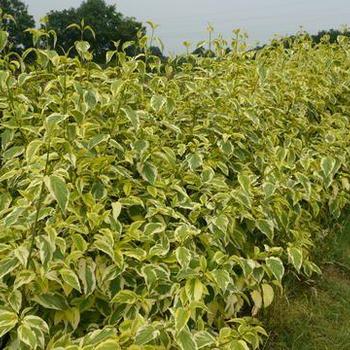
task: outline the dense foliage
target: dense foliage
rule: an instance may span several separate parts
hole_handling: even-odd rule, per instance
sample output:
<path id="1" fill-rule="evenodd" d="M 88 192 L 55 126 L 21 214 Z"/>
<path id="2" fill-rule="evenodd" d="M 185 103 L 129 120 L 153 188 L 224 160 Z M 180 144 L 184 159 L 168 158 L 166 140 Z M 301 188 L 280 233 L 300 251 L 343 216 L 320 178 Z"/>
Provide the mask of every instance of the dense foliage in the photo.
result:
<path id="1" fill-rule="evenodd" d="M 157 57 L 131 58 L 121 52 L 108 52 L 109 67 L 104 69 L 93 63 L 89 43 L 76 41 L 77 58 L 61 56 L 51 49 L 34 49 L 37 59 L 31 65 L 11 60 L 6 50 L 6 34 L 3 38 L 0 75 L 1 141 L 0 197 L 0 334 L 5 349 L 133 349 L 257 349 L 266 335 L 258 315 L 273 302 L 274 294 L 282 290 L 284 275 L 289 272 L 309 276 L 319 268 L 312 262 L 313 245 L 326 234 L 328 225 L 336 220 L 349 201 L 350 44 L 348 38 L 340 37 L 337 44 L 322 43 L 316 47 L 306 38 L 301 37 L 286 49 L 284 44 L 266 47 L 257 53 L 247 52 L 243 44 L 233 39 L 231 52 L 226 52 L 224 43 L 214 41 L 215 58 L 191 56 L 174 72 L 172 60 L 163 65 Z"/>

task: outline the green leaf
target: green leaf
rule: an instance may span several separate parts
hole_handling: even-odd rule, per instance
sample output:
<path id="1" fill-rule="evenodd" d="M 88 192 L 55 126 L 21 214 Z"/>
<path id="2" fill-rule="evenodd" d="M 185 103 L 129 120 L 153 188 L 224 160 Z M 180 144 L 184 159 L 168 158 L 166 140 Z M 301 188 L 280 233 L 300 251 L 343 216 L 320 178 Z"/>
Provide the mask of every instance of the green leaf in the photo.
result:
<path id="1" fill-rule="evenodd" d="M 254 306 L 252 311 L 252 315 L 255 316 L 258 312 L 260 308 L 261 310 L 263 299 L 262 301 L 262 296 L 260 292 L 257 290 L 255 290 L 250 293 L 252 299 L 254 303 Z"/>
<path id="2" fill-rule="evenodd" d="M 234 341 L 230 342 L 229 347 L 230 350 L 250 350 L 247 344 L 244 340 L 232 340 Z"/>
<path id="3" fill-rule="evenodd" d="M 94 247 L 110 256 L 113 261 L 115 260 L 115 255 L 114 251 L 113 242 L 109 240 L 105 237 L 102 235 L 96 235 L 96 239 L 93 245 Z"/>
<path id="4" fill-rule="evenodd" d="M 160 223 L 150 223 L 145 226 L 144 233 L 147 236 L 155 235 L 154 234 L 163 232 L 165 229 L 165 228 L 164 224 Z"/>
<path id="5" fill-rule="evenodd" d="M 151 106 L 154 111 L 159 112 L 165 104 L 167 100 L 166 99 L 165 97 L 158 95 L 153 95 L 151 99 Z"/>
<path id="6" fill-rule="evenodd" d="M 219 269 L 221 270 L 214 270 L 209 273 L 213 276 L 213 277 L 215 281 L 218 285 L 222 292 L 225 293 L 227 289 L 229 284 L 232 280 L 232 279 L 229 273 L 225 270 Z"/>
<path id="7" fill-rule="evenodd" d="M 282 262 L 279 258 L 275 257 L 269 257 L 271 258 L 266 258 L 266 264 L 278 281 L 281 281 L 284 274 L 284 266 Z"/>
<path id="8" fill-rule="evenodd" d="M 37 316 L 33 315 L 28 315 L 23 318 L 23 323 L 25 323 L 28 327 L 32 328 L 36 328 L 42 332 L 45 333 L 49 333 L 49 328 L 46 322 L 41 318 Z"/>
<path id="9" fill-rule="evenodd" d="M 73 271 L 70 269 L 64 268 L 59 270 L 60 274 L 64 282 L 71 286 L 73 288 L 80 292 L 81 292 L 81 289 L 79 281 L 77 276 L 74 271 Z"/>
<path id="10" fill-rule="evenodd" d="M 257 221 L 256 225 L 259 230 L 271 241 L 273 241 L 274 235 L 274 226 L 272 221 L 271 220 L 267 220 L 261 219 Z"/>
<path id="11" fill-rule="evenodd" d="M 57 113 L 53 113 L 47 117 L 46 120 L 46 124 L 47 132 L 50 133 L 63 121 L 67 118 L 67 117 L 68 116 Z"/>
<path id="12" fill-rule="evenodd" d="M 84 100 L 87 105 L 90 109 L 95 107 L 97 103 L 97 97 L 95 91 L 91 90 L 89 90 L 84 93 Z M 96 141 L 94 141 L 90 140 L 89 144 L 89 149 L 91 149 L 94 147 L 93 143 L 96 142 L 97 144 L 100 143 L 108 138 L 108 135 L 98 135 L 93 139 L 96 139 Z M 90 144 L 91 142 L 92 144 L 91 146 Z M 102 141 L 101 139 L 102 136 Z"/>
<path id="13" fill-rule="evenodd" d="M 274 298 L 274 291 L 272 287 L 268 284 L 264 284 L 266 283 L 262 284 L 262 285 L 263 303 L 265 308 L 269 306 L 272 302 Z"/>
<path id="14" fill-rule="evenodd" d="M 198 348 L 193 336 L 190 332 L 187 327 L 186 328 L 181 331 L 181 332 L 177 334 L 176 339 L 176 341 L 178 345 L 181 350 L 197 350 Z"/>
<path id="15" fill-rule="evenodd" d="M 194 339 L 197 345 L 198 349 L 200 349 L 209 347 L 213 346 L 216 342 L 216 338 L 206 331 L 200 331 L 195 334 Z"/>
<path id="16" fill-rule="evenodd" d="M 302 249 L 301 249 L 294 247 L 290 247 L 287 249 L 289 258 L 291 262 L 298 272 L 300 272 L 303 260 L 303 254 Z"/>
<path id="17" fill-rule="evenodd" d="M 121 290 L 123 291 L 119 291 L 113 298 L 112 301 L 113 303 L 126 304 L 135 304 L 138 300 L 138 296 L 135 292 L 128 290 Z"/>
<path id="18" fill-rule="evenodd" d="M 1 30 L 0 31 L 0 51 L 2 51 L 5 47 L 7 45 L 8 37 L 9 36 L 8 32 Z"/>
<path id="19" fill-rule="evenodd" d="M 204 287 L 201 281 L 197 278 L 196 279 L 192 279 L 187 281 L 185 287 L 186 295 L 190 302 L 193 301 L 200 301 L 204 292 Z"/>
<path id="20" fill-rule="evenodd" d="M 147 265 L 149 266 L 143 266 L 141 270 L 142 275 L 148 288 L 152 288 L 153 284 L 155 284 L 157 281 L 157 276 L 155 271 L 154 270 L 152 265 Z"/>
<path id="21" fill-rule="evenodd" d="M 299 173 L 295 175 L 298 180 L 303 186 L 305 190 L 307 198 L 310 198 L 312 188 L 311 183 L 307 177 L 304 175 Z"/>
<path id="22" fill-rule="evenodd" d="M 80 321 L 80 309 L 76 307 L 72 307 L 74 308 L 68 308 L 68 309 L 64 311 L 65 320 L 67 320 L 70 324 L 72 326 L 73 330 L 77 329 L 78 326 Z"/>
<path id="23" fill-rule="evenodd" d="M 44 143 L 40 140 L 32 140 L 28 145 L 26 151 L 26 159 L 27 163 L 31 163 L 33 159 L 43 144 Z"/>
<path id="24" fill-rule="evenodd" d="M 118 340 L 116 339 L 109 339 L 107 340 L 102 342 L 93 349 L 98 350 L 121 350 L 120 345 L 119 347 Z"/>
<path id="25" fill-rule="evenodd" d="M 150 264 L 142 267 L 141 270 L 142 275 L 144 278 L 147 286 L 150 288 L 156 283 L 158 283 L 162 281 L 167 281 L 169 278 L 169 273 L 166 269 L 161 266 Z"/>
<path id="26" fill-rule="evenodd" d="M 190 318 L 191 314 L 191 311 L 183 308 L 177 308 L 175 311 L 175 326 L 176 332 L 180 333 L 185 327 Z"/>
<path id="27" fill-rule="evenodd" d="M 250 196 L 243 191 L 241 190 L 242 191 L 237 191 L 235 194 L 235 199 L 244 207 L 251 209 L 252 205 L 252 202 Z"/>
<path id="28" fill-rule="evenodd" d="M 187 248 L 183 247 L 178 247 L 176 250 L 175 255 L 176 253 L 176 258 L 179 264 L 184 268 L 189 266 L 191 259 L 191 253 Z"/>
<path id="29" fill-rule="evenodd" d="M 120 94 L 124 89 L 123 90 L 125 83 L 126 82 L 121 79 L 117 79 L 112 82 L 110 88 L 111 86 L 111 89 L 113 96 L 116 96 Z"/>
<path id="30" fill-rule="evenodd" d="M 75 43 L 75 47 L 78 52 L 82 55 L 86 53 L 87 53 L 90 48 L 90 46 L 89 42 L 85 41 L 76 41 Z"/>
<path id="31" fill-rule="evenodd" d="M 2 182 L 9 179 L 13 178 L 13 177 L 18 175 L 18 173 L 17 169 L 14 169 L 10 171 L 6 171 L 1 177 L 0 175 L 0 182 Z M 17 208 L 18 211 L 22 210 L 23 212 L 23 209 L 19 208 Z"/>
<path id="32" fill-rule="evenodd" d="M 113 57 L 116 53 L 115 51 L 107 51 L 106 54 L 106 62 L 107 64 L 111 61 Z"/>
<path id="33" fill-rule="evenodd" d="M 219 141 L 218 144 L 220 148 L 223 153 L 229 156 L 233 153 L 234 149 L 234 147 L 230 141 L 226 141 L 226 142 L 222 140 L 223 141 Z"/>
<path id="34" fill-rule="evenodd" d="M 4 309 L 0 309 L 0 338 L 1 338 L 8 332 L 17 325 L 18 321 L 18 318 L 16 313 L 8 311 Z"/>
<path id="35" fill-rule="evenodd" d="M 207 168 L 205 169 L 204 169 L 201 175 L 201 179 L 203 183 L 208 183 L 212 181 L 215 175 L 215 173 L 213 169 L 211 168 Z"/>
<path id="36" fill-rule="evenodd" d="M 330 177 L 335 168 L 336 164 L 336 160 L 330 157 L 326 157 L 321 159 L 321 168 L 323 172 L 324 177 L 326 178 Z"/>
<path id="37" fill-rule="evenodd" d="M 88 145 L 88 149 L 90 150 L 94 148 L 100 144 L 108 140 L 109 136 L 104 134 L 100 135 L 98 135 L 94 137 L 89 141 Z"/>
<path id="38" fill-rule="evenodd" d="M 72 242 L 72 250 L 77 250 L 83 252 L 87 251 L 88 245 L 82 236 L 78 234 L 75 234 L 71 236 Z"/>
<path id="39" fill-rule="evenodd" d="M 229 221 L 226 215 L 221 214 L 213 220 L 213 224 L 221 231 L 225 233 L 227 232 L 227 228 L 228 228 Z"/>
<path id="40" fill-rule="evenodd" d="M 51 261 L 53 257 L 53 253 L 54 253 L 56 247 L 50 242 L 50 238 L 46 236 L 40 236 L 38 240 L 38 244 L 40 259 L 44 267 L 46 268 Z"/>
<path id="41" fill-rule="evenodd" d="M 64 310 L 68 308 L 68 305 L 66 300 L 62 295 L 55 293 L 46 293 L 48 294 L 44 294 L 36 295 L 33 299 L 33 300 L 45 308 L 57 310 Z"/>
<path id="42" fill-rule="evenodd" d="M 17 157 L 23 154 L 23 153 L 25 149 L 23 146 L 14 146 L 5 151 L 2 155 L 2 157 L 6 160 L 12 159 Z"/>
<path id="43" fill-rule="evenodd" d="M 128 106 L 122 109 L 126 116 L 129 120 L 133 126 L 136 131 L 139 129 L 140 123 L 139 117 L 136 111 L 135 111 L 130 107 Z"/>
<path id="44" fill-rule="evenodd" d="M 0 278 L 2 278 L 14 270 L 20 263 L 17 258 L 13 257 L 6 257 L 8 258 L 4 258 L 0 259 Z"/>
<path id="45" fill-rule="evenodd" d="M 243 190 L 248 194 L 249 194 L 251 185 L 251 182 L 249 176 L 240 173 L 239 175 L 238 173 L 238 181 Z"/>
<path id="46" fill-rule="evenodd" d="M 20 310 L 22 305 L 22 293 L 18 290 L 13 290 L 10 294 L 8 298 L 8 301 L 13 310 L 17 313 L 19 313 Z"/>
<path id="47" fill-rule="evenodd" d="M 58 202 L 59 206 L 63 212 L 65 212 L 68 204 L 69 198 L 69 192 L 66 184 L 63 178 L 60 177 L 55 175 L 50 175 L 45 181 L 46 185 L 50 193 L 55 199 Z"/>
<path id="48" fill-rule="evenodd" d="M 83 289 L 84 293 L 86 296 L 91 294 L 96 288 L 95 266 L 96 265 L 92 262 L 88 260 L 84 259 L 80 259 L 78 265 L 78 274 L 82 282 Z"/>
<path id="49" fill-rule="evenodd" d="M 133 149 L 139 154 L 141 155 L 147 150 L 149 146 L 149 142 L 144 140 L 136 140 L 133 145 Z"/>
<path id="50" fill-rule="evenodd" d="M 27 345 L 31 348 L 33 349 L 37 348 L 38 345 L 36 333 L 29 327 L 26 325 L 23 324 L 18 327 L 18 332 L 17 330 L 19 340 L 23 343 Z"/>
<path id="51" fill-rule="evenodd" d="M 137 331 L 135 339 L 135 344 L 140 345 L 148 344 L 150 342 L 154 340 L 159 336 L 160 332 L 151 325 L 146 325 L 142 327 Z"/>
<path id="52" fill-rule="evenodd" d="M 94 346 L 95 346 L 111 338 L 115 338 L 115 331 L 113 328 L 107 327 L 106 328 L 97 330 L 90 332 L 83 338 L 82 347 L 89 346 L 87 345 Z M 87 347 L 89 350 L 91 349 Z"/>
<path id="53" fill-rule="evenodd" d="M 156 167 L 152 164 L 148 162 L 144 162 L 146 163 L 138 164 L 138 170 L 144 180 L 148 182 L 153 185 L 155 184 L 157 177 L 158 172 L 157 171 Z"/>
<path id="54" fill-rule="evenodd" d="M 197 153 L 191 153 L 193 154 L 189 154 L 186 159 L 187 159 L 188 164 L 190 169 L 193 171 L 202 166 L 203 160 L 201 155 Z"/>
<path id="55" fill-rule="evenodd" d="M 21 287 L 22 285 L 26 285 L 33 281 L 34 280 L 36 276 L 34 272 L 27 270 L 23 270 L 16 274 L 16 278 L 14 284 L 14 288 L 17 289 Z"/>
<path id="56" fill-rule="evenodd" d="M 122 209 L 122 206 L 120 202 L 114 202 L 111 204 L 112 208 L 112 214 L 115 221 L 117 221 Z"/>
<path id="57" fill-rule="evenodd" d="M 263 184 L 263 189 L 264 193 L 267 198 L 273 195 L 276 189 L 276 187 L 273 183 L 267 182 Z"/>
<path id="58" fill-rule="evenodd" d="M 144 250 L 140 248 L 131 248 L 127 250 L 125 250 L 123 251 L 123 255 L 133 258 L 139 261 L 143 261 L 146 257 L 147 256 L 147 252 Z"/>
<path id="59" fill-rule="evenodd" d="M 268 68 L 264 65 L 259 65 L 257 69 L 258 70 L 258 74 L 261 81 L 264 82 L 266 79 L 268 71 Z"/>

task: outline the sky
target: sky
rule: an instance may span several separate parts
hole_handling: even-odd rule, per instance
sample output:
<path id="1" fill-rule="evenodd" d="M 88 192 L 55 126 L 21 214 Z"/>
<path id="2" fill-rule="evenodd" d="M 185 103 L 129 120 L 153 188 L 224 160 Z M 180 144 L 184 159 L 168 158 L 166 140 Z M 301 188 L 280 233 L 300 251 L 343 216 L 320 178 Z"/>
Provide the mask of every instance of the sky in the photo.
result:
<path id="1" fill-rule="evenodd" d="M 221 34 L 224 38 L 229 39 L 233 29 L 240 28 L 248 34 L 250 44 L 264 43 L 270 39 L 276 34 L 281 35 L 292 34 L 299 30 L 301 26 L 310 33 L 316 33 L 321 29 L 339 28 L 343 25 L 350 25 L 350 0 L 217 0 L 106 0 L 107 4 L 117 4 L 117 10 L 127 16 L 134 17 L 138 20 L 144 22 L 151 20 L 159 25 L 156 33 L 162 40 L 168 53 L 178 53 L 184 50 L 183 42 L 188 41 L 192 43 L 192 47 L 195 48 L 195 44 L 207 38 L 206 28 L 209 22 L 213 27 L 216 35 Z M 79 6 L 82 0 L 23 0 L 28 6 L 30 12 L 37 20 L 52 9 L 61 9 Z"/>

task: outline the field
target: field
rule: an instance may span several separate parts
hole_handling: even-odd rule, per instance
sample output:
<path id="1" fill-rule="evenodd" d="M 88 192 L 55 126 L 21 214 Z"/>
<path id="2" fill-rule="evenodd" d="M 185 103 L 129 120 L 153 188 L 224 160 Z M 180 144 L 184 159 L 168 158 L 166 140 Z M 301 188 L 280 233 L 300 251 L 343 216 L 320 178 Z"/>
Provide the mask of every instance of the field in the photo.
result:
<path id="1" fill-rule="evenodd" d="M 222 40 L 214 40 L 215 55 L 203 56 L 188 55 L 163 62 L 148 52 L 145 40 L 140 39 L 140 56 L 129 57 L 123 52 L 108 52 L 106 66 L 94 64 L 88 41 L 75 42 L 76 57 L 60 56 L 51 48 L 35 47 L 18 58 L 6 50 L 6 34 L 0 34 L 0 122 L 1 144 L 0 175 L 0 337 L 4 349 L 132 350 L 201 349 L 237 350 L 287 348 L 303 349 L 291 337 L 297 325 L 284 335 L 290 321 L 303 319 L 303 303 L 311 296 L 316 303 L 315 310 L 334 298 L 334 286 L 347 293 L 348 280 L 319 256 L 325 253 L 324 245 L 348 231 L 340 229 L 349 203 L 350 177 L 349 163 L 350 73 L 350 41 L 342 36 L 332 45 L 325 39 L 315 46 L 307 35 L 274 42 L 257 51 L 248 51 L 238 34 L 229 52 Z M 293 293 L 293 278 L 302 281 L 305 298 L 292 299 L 291 310 L 283 303 Z M 324 282 L 316 298 L 312 293 L 314 280 Z M 335 312 L 347 306 L 334 302 Z M 325 272 L 323 280 L 318 277 L 321 266 Z M 337 256 L 338 265 L 346 264 Z"/>

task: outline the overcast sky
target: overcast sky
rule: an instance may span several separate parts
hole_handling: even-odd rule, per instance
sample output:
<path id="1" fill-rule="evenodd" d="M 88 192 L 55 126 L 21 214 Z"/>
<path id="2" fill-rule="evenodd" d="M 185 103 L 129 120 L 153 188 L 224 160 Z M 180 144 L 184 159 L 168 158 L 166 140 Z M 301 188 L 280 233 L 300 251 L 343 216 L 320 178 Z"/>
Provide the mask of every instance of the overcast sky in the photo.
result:
<path id="1" fill-rule="evenodd" d="M 271 38 L 275 34 L 291 34 L 297 31 L 301 26 L 309 32 L 316 32 L 323 29 L 336 28 L 346 24 L 350 24 L 350 0 L 219 0 L 106 0 L 111 4 L 116 4 L 119 11 L 128 16 L 132 16 L 143 22 L 151 20 L 160 25 L 157 34 L 164 41 L 167 52 L 179 52 L 183 49 L 182 42 L 186 40 L 194 44 L 206 38 L 206 28 L 209 21 L 213 25 L 217 34 L 221 33 L 225 38 L 229 38 L 233 28 L 240 28 L 248 32 L 251 43 L 264 42 Z M 52 9 L 61 9 L 80 6 L 81 0 L 23 0 L 28 5 L 30 13 L 38 19 Z"/>

